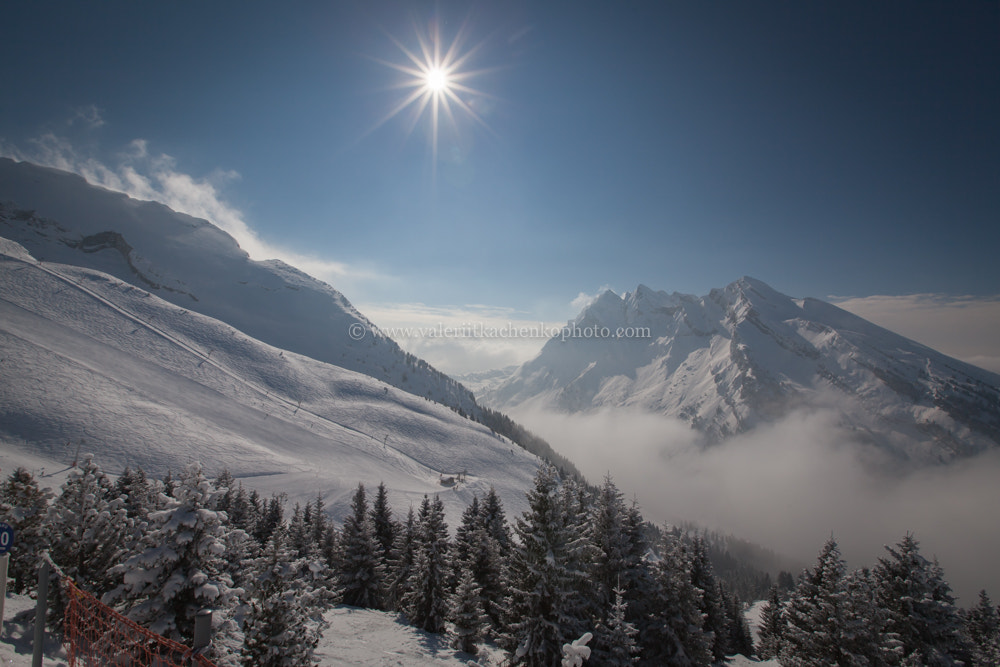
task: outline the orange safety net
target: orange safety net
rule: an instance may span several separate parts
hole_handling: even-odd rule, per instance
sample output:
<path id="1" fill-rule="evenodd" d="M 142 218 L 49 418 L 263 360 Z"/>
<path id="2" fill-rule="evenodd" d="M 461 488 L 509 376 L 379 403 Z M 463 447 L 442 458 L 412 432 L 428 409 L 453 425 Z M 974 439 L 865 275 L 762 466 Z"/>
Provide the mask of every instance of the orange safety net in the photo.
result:
<path id="1" fill-rule="evenodd" d="M 68 646 L 68 658 L 70 667 L 109 667 L 113 666 L 146 667 L 216 667 L 213 663 L 190 648 L 152 632 L 105 605 L 90 594 L 77 588 L 71 580 L 63 577 L 63 590 L 67 601 L 65 619 L 65 642 Z"/>

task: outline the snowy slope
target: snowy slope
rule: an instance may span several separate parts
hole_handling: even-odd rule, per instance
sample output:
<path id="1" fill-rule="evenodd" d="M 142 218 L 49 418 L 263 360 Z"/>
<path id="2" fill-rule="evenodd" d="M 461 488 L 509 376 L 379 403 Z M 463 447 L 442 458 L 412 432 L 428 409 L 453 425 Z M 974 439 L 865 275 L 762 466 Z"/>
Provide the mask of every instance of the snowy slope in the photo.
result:
<path id="1" fill-rule="evenodd" d="M 386 483 L 398 513 L 427 494 L 441 493 L 453 526 L 470 498 L 495 486 L 509 512 L 520 512 L 539 461 L 535 457 L 453 410 L 370 377 L 263 343 L 224 323 L 173 304 L 104 272 L 34 260 L 22 246 L 0 239 L 0 433 L 5 460 L 30 455 L 51 462 L 50 472 L 67 467 L 79 446 L 96 454 L 100 465 L 113 474 L 137 465 L 157 475 L 199 459 L 210 475 L 226 467 L 253 489 L 287 492 L 291 501 L 304 503 L 322 492 L 333 517 L 343 516 L 357 482 Z M 441 486 L 441 476 L 468 470 L 468 481 L 451 487 Z"/>
<path id="2" fill-rule="evenodd" d="M 475 414 L 477 408 L 470 392 L 454 381 L 403 351 L 394 341 L 385 337 L 334 288 L 277 260 L 253 262 L 230 235 L 206 221 L 176 212 L 160 204 L 138 200 L 91 185 L 75 174 L 0 157 L 0 236 L 19 242 L 37 259 L 96 269 L 150 292 L 175 305 L 223 321 L 252 337 L 276 347 L 375 377 L 392 385 Z"/>
<path id="3" fill-rule="evenodd" d="M 822 301 L 810 298 L 795 300 L 754 279 L 744 278 L 702 297 L 657 291 L 644 286 L 621 297 L 606 291 L 570 324 L 580 331 L 601 327 L 613 335 L 623 328 L 630 337 L 551 339 L 537 356 L 496 389 L 479 397 L 503 409 L 538 404 L 569 413 L 604 407 L 633 407 L 677 417 L 714 439 L 742 432 L 804 406 L 830 407 L 839 411 L 841 424 L 858 439 L 878 445 L 900 457 L 923 461 L 949 460 L 1000 444 L 1000 376 L 940 354 Z"/>
<path id="4" fill-rule="evenodd" d="M 408 625 L 398 614 L 338 605 L 323 615 L 327 625 L 319 642 L 315 655 L 317 667 L 344 667 L 348 665 L 394 667 L 403 665 L 407 667 L 465 667 L 475 658 L 479 664 L 500 664 L 503 653 L 489 646 L 484 647 L 485 655 L 473 656 L 450 649 L 447 636 L 427 633 Z M 29 667 L 32 663 L 33 624 L 35 601 L 26 596 L 10 594 L 6 600 L 3 629 L 0 639 L 0 664 L 7 666 Z M 67 667 L 66 649 L 59 645 L 57 638 L 48 633 L 45 641 L 44 664 L 48 667 Z"/>

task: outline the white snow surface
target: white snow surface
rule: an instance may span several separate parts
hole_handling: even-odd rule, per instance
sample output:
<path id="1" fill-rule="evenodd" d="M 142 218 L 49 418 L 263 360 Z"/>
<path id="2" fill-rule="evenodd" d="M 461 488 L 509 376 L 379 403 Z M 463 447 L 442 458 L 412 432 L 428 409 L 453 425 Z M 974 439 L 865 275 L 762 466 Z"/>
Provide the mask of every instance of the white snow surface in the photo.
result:
<path id="1" fill-rule="evenodd" d="M 402 389 L 473 413 L 477 409 L 471 392 L 443 374 L 406 354 L 396 343 L 382 334 L 334 288 L 278 260 L 252 261 L 231 236 L 208 221 L 178 213 L 158 203 L 142 201 L 86 183 L 79 175 L 0 157 L 0 236 L 19 242 L 36 259 L 95 269 L 182 308 L 209 316 L 269 345 L 372 376 Z"/>
<path id="2" fill-rule="evenodd" d="M 481 665 L 497 665 L 503 660 L 503 652 L 488 644 L 475 656 L 451 649 L 446 635 L 433 635 L 409 626 L 399 614 L 342 606 L 337 606 L 323 616 L 327 624 L 315 653 L 317 667 L 466 667 L 471 663 Z M 26 596 L 9 594 L 6 600 L 3 629 L 0 639 L 0 665 L 27 667 L 32 664 L 33 624 L 35 601 Z M 47 634 L 44 651 L 46 667 L 67 667 L 66 650 Z"/>
<path id="3" fill-rule="evenodd" d="M 440 493 L 452 527 L 475 493 L 482 497 L 493 485 L 511 517 L 521 512 L 539 462 L 536 457 L 449 408 L 367 376 L 265 344 L 220 321 L 176 305 L 105 272 L 35 260 L 9 241 L 0 246 L 0 414 L 0 467 L 26 464 L 49 475 L 65 469 L 79 450 L 93 452 L 100 467 L 113 474 L 138 465 L 154 476 L 178 470 L 194 459 L 201 462 L 210 476 L 227 467 L 238 480 L 264 494 L 287 492 L 290 504 L 308 502 L 321 492 L 331 517 L 342 520 L 358 481 L 371 486 L 385 482 L 394 511 L 401 516 L 426 494 Z M 466 481 L 443 487 L 440 479 L 467 470 Z"/>
<path id="4" fill-rule="evenodd" d="M 549 339 L 536 358 L 524 364 L 497 388 L 484 390 L 479 399 L 505 410 L 544 408 L 571 413 L 610 408 L 631 408 L 679 418 L 715 441 L 804 408 L 835 409 L 841 426 L 859 440 L 877 445 L 895 457 L 921 462 L 945 461 L 1000 446 L 1000 375 L 960 362 L 818 299 L 791 299 L 758 280 L 746 277 L 702 297 L 653 290 L 643 285 L 621 297 L 607 290 L 568 325 L 583 336 Z M 593 337 L 600 330 L 611 336 Z"/>

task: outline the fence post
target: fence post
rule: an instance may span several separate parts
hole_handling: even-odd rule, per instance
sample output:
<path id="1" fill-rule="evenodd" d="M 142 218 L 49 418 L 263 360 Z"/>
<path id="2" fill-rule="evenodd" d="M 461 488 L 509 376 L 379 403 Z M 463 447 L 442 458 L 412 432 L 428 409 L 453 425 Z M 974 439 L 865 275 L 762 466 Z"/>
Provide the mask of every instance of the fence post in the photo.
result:
<path id="1" fill-rule="evenodd" d="M 9 552 L 0 556 L 0 635 L 2 635 L 3 629 L 3 624 L 4 612 L 7 584 L 8 567 L 10 555 Z"/>
<path id="2" fill-rule="evenodd" d="M 192 647 L 195 653 L 199 653 L 211 644 L 212 611 L 209 609 L 203 609 L 196 613 L 194 629 L 194 635 Z"/>
<path id="3" fill-rule="evenodd" d="M 34 638 L 32 667 L 42 667 L 42 660 L 44 631 L 47 612 L 47 603 L 50 573 L 50 565 L 47 558 L 43 558 L 39 572 L 35 618 Z"/>

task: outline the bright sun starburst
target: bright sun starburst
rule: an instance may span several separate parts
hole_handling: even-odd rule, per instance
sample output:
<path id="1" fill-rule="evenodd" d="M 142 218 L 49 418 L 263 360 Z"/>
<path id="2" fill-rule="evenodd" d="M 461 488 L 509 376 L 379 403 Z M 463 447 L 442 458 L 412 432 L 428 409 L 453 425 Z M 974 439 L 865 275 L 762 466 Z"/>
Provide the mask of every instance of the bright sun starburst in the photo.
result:
<path id="1" fill-rule="evenodd" d="M 416 29 L 419 50 L 415 52 L 393 37 L 389 36 L 410 62 L 401 64 L 375 58 L 375 60 L 407 76 L 395 87 L 409 92 L 371 129 L 376 129 L 405 110 L 412 109 L 410 133 L 423 118 L 427 118 L 433 162 L 437 162 L 439 137 L 442 122 L 446 119 L 451 128 L 458 129 L 457 114 L 470 118 L 487 130 L 492 131 L 481 116 L 469 103 L 474 97 L 490 97 L 484 93 L 468 86 L 465 82 L 486 70 L 468 70 L 467 66 L 482 44 L 463 50 L 463 43 L 466 30 L 464 25 L 447 48 L 443 45 L 438 24 L 433 22 L 427 35 Z"/>

